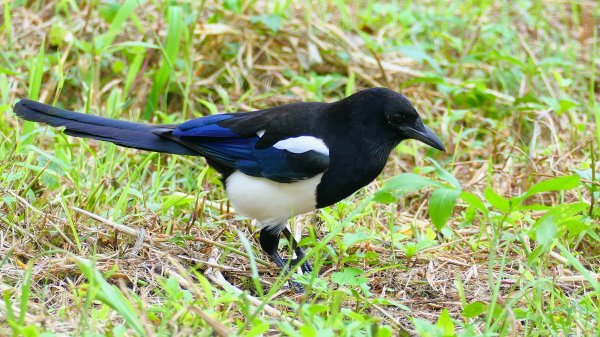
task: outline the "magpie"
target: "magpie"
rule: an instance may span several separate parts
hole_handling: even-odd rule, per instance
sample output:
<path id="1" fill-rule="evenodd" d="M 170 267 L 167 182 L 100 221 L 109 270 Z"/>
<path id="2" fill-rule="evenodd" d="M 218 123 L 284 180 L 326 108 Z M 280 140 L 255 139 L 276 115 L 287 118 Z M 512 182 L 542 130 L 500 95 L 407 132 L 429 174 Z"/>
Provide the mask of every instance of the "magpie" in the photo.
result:
<path id="1" fill-rule="evenodd" d="M 284 272 L 301 261 L 302 272 L 312 272 L 312 266 L 287 227 L 288 218 L 337 203 L 371 182 L 381 173 L 392 150 L 403 140 L 414 139 L 445 152 L 444 144 L 431 130 L 424 125 L 416 110 L 405 96 L 385 88 L 365 89 L 333 103 L 298 102 L 255 111 L 217 114 L 193 119 L 177 125 L 151 125 L 113 119 L 70 111 L 26 99 L 20 100 L 13 108 L 16 115 L 26 120 L 43 123 L 56 127 L 65 127 L 64 131 L 67 135 L 105 141 L 126 147 L 164 153 L 204 157 L 209 165 L 221 174 L 230 203 L 239 214 L 257 220 L 260 229 L 259 240 L 261 247 Z M 282 258 L 277 249 L 281 233 L 285 236 L 296 254 L 296 259 L 289 261 Z"/>

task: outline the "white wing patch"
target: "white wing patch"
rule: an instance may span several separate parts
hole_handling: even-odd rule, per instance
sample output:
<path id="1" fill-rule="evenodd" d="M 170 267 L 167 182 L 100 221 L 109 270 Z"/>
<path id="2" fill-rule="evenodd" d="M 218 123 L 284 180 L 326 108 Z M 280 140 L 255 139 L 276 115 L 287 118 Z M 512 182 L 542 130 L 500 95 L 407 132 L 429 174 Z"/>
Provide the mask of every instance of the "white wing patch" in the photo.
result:
<path id="1" fill-rule="evenodd" d="M 286 150 L 293 153 L 304 153 L 312 150 L 313 151 L 326 155 L 329 155 L 329 149 L 325 144 L 322 139 L 310 136 L 300 136 L 286 139 L 278 142 L 272 146 L 278 149 Z"/>
<path id="2" fill-rule="evenodd" d="M 257 135 L 260 137 L 258 138 L 262 138 L 263 134 L 264 136 L 265 130 L 261 130 L 257 132 Z"/>

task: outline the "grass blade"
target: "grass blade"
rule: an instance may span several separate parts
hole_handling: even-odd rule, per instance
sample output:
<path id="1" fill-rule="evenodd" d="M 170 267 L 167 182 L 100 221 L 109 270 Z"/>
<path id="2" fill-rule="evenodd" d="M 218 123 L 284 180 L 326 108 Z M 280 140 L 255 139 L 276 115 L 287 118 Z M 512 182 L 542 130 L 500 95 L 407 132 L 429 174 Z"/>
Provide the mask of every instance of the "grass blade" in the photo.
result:
<path id="1" fill-rule="evenodd" d="M 121 32 L 126 21 L 133 13 L 135 9 L 141 1 L 137 0 L 126 0 L 121 6 L 118 11 L 111 23 L 108 31 L 102 35 L 98 36 L 94 39 L 95 47 L 96 45 L 97 54 L 102 54 L 113 42 L 117 35 Z"/>
<path id="2" fill-rule="evenodd" d="M 130 89 L 136 78 L 137 78 L 143 62 L 146 56 L 146 49 L 142 47 L 135 47 L 135 56 L 129 67 L 126 77 L 125 84 L 123 91 L 124 95 L 129 94 Z"/>
<path id="3" fill-rule="evenodd" d="M 3 26 L 4 30 L 7 40 L 7 47 L 11 49 L 11 27 L 12 29 L 11 20 L 11 2 L 8 0 L 4 0 L 4 21 Z"/>
<path id="4" fill-rule="evenodd" d="M 97 288 L 97 290 L 94 295 L 95 299 L 99 300 L 109 306 L 122 316 L 128 326 L 135 330 L 139 336 L 147 336 L 147 332 L 139 318 L 139 314 L 128 300 L 118 288 L 108 283 L 101 274 L 94 266 L 91 261 L 79 258 L 76 258 L 76 262 L 82 272 L 88 280 L 90 284 Z"/>
<path id="5" fill-rule="evenodd" d="M 33 264 L 33 260 L 30 260 L 26 267 L 24 278 L 21 291 L 19 321 L 20 326 L 25 324 L 25 317 L 27 312 L 28 302 L 30 296 L 31 280 Z"/>
<path id="6" fill-rule="evenodd" d="M 168 30 L 164 49 L 160 48 L 163 52 L 163 61 L 155 76 L 154 82 L 151 90 L 143 117 L 146 119 L 150 119 L 158 107 L 159 97 L 164 90 L 170 78 L 177 55 L 178 54 L 182 38 L 182 33 L 184 28 L 183 11 L 181 7 L 177 6 L 172 6 L 168 8 Z"/>
<path id="7" fill-rule="evenodd" d="M 237 231 L 238 236 L 245 250 L 248 255 L 251 272 L 252 281 L 256 289 L 261 297 L 264 296 L 264 291 L 263 291 L 258 271 L 258 266 L 257 268 L 256 260 L 253 253 L 251 244 L 246 237 L 241 231 Z"/>
<path id="8" fill-rule="evenodd" d="M 36 58 L 31 60 L 29 71 L 29 79 L 28 94 L 28 98 L 34 100 L 38 100 L 44 71 L 45 45 L 45 39 L 41 43 L 40 48 L 38 54 Z"/>

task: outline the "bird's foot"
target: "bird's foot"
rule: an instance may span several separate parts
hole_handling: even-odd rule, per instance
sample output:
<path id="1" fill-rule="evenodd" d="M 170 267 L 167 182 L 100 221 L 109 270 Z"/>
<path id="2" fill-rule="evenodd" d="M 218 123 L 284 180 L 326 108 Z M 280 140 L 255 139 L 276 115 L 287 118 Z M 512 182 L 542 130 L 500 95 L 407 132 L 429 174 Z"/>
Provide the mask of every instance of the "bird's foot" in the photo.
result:
<path id="1" fill-rule="evenodd" d="M 305 260 L 300 266 L 302 272 L 305 273 L 310 273 L 314 270 L 311 264 L 308 260 Z M 291 260 L 287 259 L 283 259 L 283 261 L 286 265 L 290 265 L 292 270 L 296 268 L 301 259 L 302 258 L 296 258 Z"/>
<path id="2" fill-rule="evenodd" d="M 296 294 L 303 294 L 305 293 L 305 289 L 304 286 L 297 282 L 291 279 L 288 280 L 288 281 L 290 289 L 291 290 Z"/>
<path id="3" fill-rule="evenodd" d="M 270 255 L 271 259 L 280 267 L 282 272 L 286 275 L 290 275 L 293 268 L 295 266 L 294 261 L 298 262 L 299 260 L 295 259 L 291 261 L 292 263 L 290 266 L 288 263 L 288 259 L 282 259 L 278 252 Z M 294 280 L 290 278 L 288 281 L 290 287 L 296 294 L 300 294 L 304 293 L 304 287 L 300 284 Z M 312 268 L 307 261 L 301 265 L 303 266 L 308 263 L 308 267 L 312 270 Z M 304 272 L 304 267 L 303 270 Z"/>

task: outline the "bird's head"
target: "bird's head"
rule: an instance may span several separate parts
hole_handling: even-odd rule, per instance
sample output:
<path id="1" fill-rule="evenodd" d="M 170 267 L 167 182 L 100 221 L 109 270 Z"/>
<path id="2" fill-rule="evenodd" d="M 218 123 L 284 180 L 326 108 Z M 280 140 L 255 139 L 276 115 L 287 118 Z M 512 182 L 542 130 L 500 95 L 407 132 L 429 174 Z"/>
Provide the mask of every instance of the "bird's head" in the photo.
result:
<path id="1" fill-rule="evenodd" d="M 383 88 L 377 88 L 375 93 L 380 101 L 387 122 L 401 140 L 408 139 L 414 139 L 422 142 L 438 150 L 445 152 L 445 148 L 442 142 L 436 134 L 424 125 L 422 120 L 414 107 L 406 97 L 394 91 Z"/>

